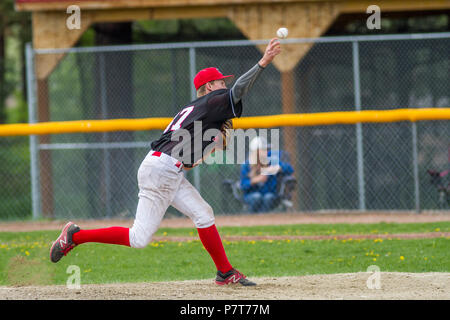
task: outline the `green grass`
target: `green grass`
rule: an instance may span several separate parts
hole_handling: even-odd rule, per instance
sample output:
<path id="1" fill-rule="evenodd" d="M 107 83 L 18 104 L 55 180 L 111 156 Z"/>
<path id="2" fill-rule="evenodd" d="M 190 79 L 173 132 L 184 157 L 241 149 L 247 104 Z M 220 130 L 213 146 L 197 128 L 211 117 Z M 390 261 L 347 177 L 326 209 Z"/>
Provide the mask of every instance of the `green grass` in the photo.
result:
<path id="1" fill-rule="evenodd" d="M 407 233 L 423 233 L 440 231 L 443 232 L 450 232 L 450 222 L 437 222 L 433 223 L 409 223 L 405 224 L 393 223 L 357 224 L 307 224 L 277 225 L 244 227 L 220 227 L 219 230 L 222 235 L 256 236 L 261 235 L 297 235 L 301 236 L 318 235 L 351 234 L 384 234 Z M 196 230 L 193 228 L 179 228 L 175 229 L 169 228 L 162 228 L 157 231 L 156 235 L 160 236 L 164 235 L 171 236 L 196 236 Z"/>
<path id="2" fill-rule="evenodd" d="M 86 244 L 78 247 L 56 264 L 49 262 L 48 251 L 51 243 L 58 235 L 59 231 L 39 231 L 18 233 L 0 232 L 0 285 L 55 284 L 65 284 L 69 275 L 65 272 L 70 265 L 80 266 L 82 284 L 97 283 L 186 280 L 191 279 L 210 279 L 214 277 L 215 267 L 200 241 L 182 242 L 154 242 L 144 249 L 135 249 L 119 246 L 100 244 Z M 224 245 L 231 263 L 250 277 L 271 276 L 291 276 L 334 273 L 365 272 L 370 265 L 376 265 L 384 272 L 450 272 L 450 260 L 449 255 L 450 239 L 442 237 L 433 239 L 408 240 L 388 239 L 358 240 L 332 240 L 232 241 L 224 241 Z M 334 230 L 338 233 L 352 233 L 378 230 L 378 233 L 419 232 L 444 231 L 448 230 L 448 223 L 413 224 L 341 225 L 301 225 L 301 234 L 325 234 Z M 282 234 L 286 231 L 291 233 L 299 227 L 292 225 L 277 227 L 221 228 L 220 233 L 244 234 Z M 158 232 L 173 235 L 188 235 L 194 229 L 171 229 Z"/>

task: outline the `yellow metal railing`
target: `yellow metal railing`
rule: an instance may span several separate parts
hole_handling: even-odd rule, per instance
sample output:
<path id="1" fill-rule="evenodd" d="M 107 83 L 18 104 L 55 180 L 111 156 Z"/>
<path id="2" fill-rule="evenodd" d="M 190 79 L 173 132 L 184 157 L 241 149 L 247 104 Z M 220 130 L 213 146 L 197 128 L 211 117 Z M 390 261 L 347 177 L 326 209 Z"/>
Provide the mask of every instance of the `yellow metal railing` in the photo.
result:
<path id="1" fill-rule="evenodd" d="M 233 119 L 233 124 L 235 129 L 262 128 L 270 128 L 292 126 L 315 126 L 364 123 L 381 123 L 388 122 L 436 120 L 450 120 L 450 108 L 423 108 L 421 109 L 368 110 L 362 111 L 334 112 L 303 114 L 287 114 L 264 116 L 248 117 Z M 0 125 L 0 136 L 44 135 L 49 134 L 80 133 L 122 131 L 163 130 L 170 122 L 172 118 L 145 118 L 143 119 L 89 120 L 54 122 L 46 122 L 31 124 L 12 124 Z"/>

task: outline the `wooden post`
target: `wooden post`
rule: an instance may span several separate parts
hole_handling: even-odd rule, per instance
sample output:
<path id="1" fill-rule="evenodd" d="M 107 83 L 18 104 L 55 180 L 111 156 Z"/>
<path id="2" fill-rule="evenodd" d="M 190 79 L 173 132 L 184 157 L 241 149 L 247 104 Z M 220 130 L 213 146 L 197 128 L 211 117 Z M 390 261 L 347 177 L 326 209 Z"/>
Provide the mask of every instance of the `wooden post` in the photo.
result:
<path id="1" fill-rule="evenodd" d="M 33 28 L 33 43 L 34 49 L 47 49 L 68 48 L 75 44 L 81 35 L 88 27 L 90 23 L 90 19 L 85 19 L 80 30 L 68 30 L 65 23 L 67 16 L 64 10 L 60 12 L 34 12 L 32 16 Z M 46 122 L 51 120 L 49 105 L 49 94 L 48 77 L 59 62 L 64 56 L 64 54 L 39 54 L 34 57 L 36 57 L 35 72 L 36 76 L 37 112 L 37 117 L 39 122 Z M 39 160 L 41 203 L 42 217 L 51 219 L 54 218 L 54 200 L 52 172 L 52 159 L 50 150 L 39 150 Z M 50 143 L 50 135 L 39 136 L 39 144 L 45 144 Z"/>
<path id="2" fill-rule="evenodd" d="M 291 69 L 290 71 L 281 72 L 282 101 L 282 113 L 289 114 L 296 113 L 295 88 L 295 74 Z M 298 154 L 298 148 L 297 141 L 298 143 L 297 132 L 298 128 L 294 127 L 283 127 L 283 138 L 282 145 L 284 150 L 283 151 L 288 153 L 290 162 L 295 169 L 299 169 L 297 164 L 299 159 Z M 294 209 L 299 210 L 299 201 L 298 192 L 294 192 L 292 200 Z M 294 175 L 299 182 L 299 170 L 295 170 Z"/>
<path id="3" fill-rule="evenodd" d="M 40 150 L 39 153 L 40 175 L 41 205 L 42 214 L 44 218 L 54 218 L 53 210 L 54 206 L 53 197 L 52 165 L 51 156 L 51 150 Z M 40 122 L 45 122 L 50 121 L 48 83 L 47 79 L 39 79 L 36 84 L 37 90 L 38 120 Z M 42 144 L 50 143 L 50 135 L 41 135 L 39 138 L 39 143 Z"/>

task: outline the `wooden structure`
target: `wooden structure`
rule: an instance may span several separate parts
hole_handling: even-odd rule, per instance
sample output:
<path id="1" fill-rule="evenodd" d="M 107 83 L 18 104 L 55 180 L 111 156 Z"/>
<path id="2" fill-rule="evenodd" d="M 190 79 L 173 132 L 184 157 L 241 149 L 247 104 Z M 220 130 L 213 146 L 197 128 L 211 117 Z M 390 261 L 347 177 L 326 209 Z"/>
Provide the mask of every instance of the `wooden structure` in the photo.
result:
<path id="1" fill-rule="evenodd" d="M 350 0 L 277 0 L 273 1 L 265 0 L 158 0 L 16 0 L 16 9 L 22 11 L 32 11 L 33 23 L 33 45 L 35 49 L 50 48 L 71 48 L 79 38 L 93 23 L 106 22 L 118 22 L 157 19 L 167 19 L 228 17 L 251 40 L 272 38 L 279 26 L 288 27 L 290 38 L 318 37 L 329 27 L 339 14 L 346 13 L 365 13 L 367 8 L 374 1 Z M 383 12 L 394 11 L 449 9 L 450 4 L 449 0 L 382 0 L 376 2 Z M 306 44 L 304 48 L 292 47 L 286 47 L 282 57 L 277 58 L 275 65 L 282 72 L 291 70 L 310 47 Z M 61 58 L 61 55 L 50 56 L 46 55 L 37 61 L 36 75 L 40 79 L 46 78 Z M 66 26 L 66 21 L 69 16 L 66 11 L 70 5 L 77 5 L 81 10 L 81 28 L 69 30 Z"/>
<path id="2" fill-rule="evenodd" d="M 53 48 L 68 48 L 73 46 L 84 32 L 94 23 L 107 22 L 119 22 L 154 19 L 171 19 L 228 17 L 251 40 L 272 38 L 279 27 L 287 27 L 291 38 L 320 37 L 339 15 L 345 13 L 365 13 L 368 7 L 375 3 L 365 0 L 198 0 L 194 1 L 190 0 L 16 0 L 16 9 L 20 11 L 31 11 L 33 24 L 33 45 L 34 49 Z M 311 46 L 309 43 L 302 45 L 285 45 L 281 56 L 277 57 L 274 63 L 281 73 L 283 90 L 282 99 L 282 113 L 294 113 L 300 111 L 295 109 L 295 79 L 292 71 Z M 39 55 L 35 61 L 38 92 L 38 121 L 49 121 L 47 79 L 64 54 Z M 375 2 L 383 12 L 421 10 L 441 10 L 450 8 L 450 0 L 380 0 Z M 66 11 L 70 5 L 77 5 L 81 10 L 81 29 L 70 30 L 66 26 L 66 21 L 69 15 Z M 50 155 L 41 150 L 41 181 L 51 193 L 51 174 L 49 162 Z M 291 138 L 284 141 L 283 148 L 293 154 L 297 151 L 292 127 L 285 129 L 285 135 Z M 43 196 L 44 212 L 52 212 L 51 194 Z M 45 142 L 49 139 L 43 136 L 40 142 Z"/>

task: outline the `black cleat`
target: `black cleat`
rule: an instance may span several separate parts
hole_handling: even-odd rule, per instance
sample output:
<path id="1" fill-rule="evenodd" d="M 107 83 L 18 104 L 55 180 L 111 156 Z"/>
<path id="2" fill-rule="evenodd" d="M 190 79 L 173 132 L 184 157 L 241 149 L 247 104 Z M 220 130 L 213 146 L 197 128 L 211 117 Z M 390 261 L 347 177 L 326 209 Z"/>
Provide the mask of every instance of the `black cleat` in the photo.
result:
<path id="1" fill-rule="evenodd" d="M 72 237 L 74 233 L 79 232 L 81 228 L 72 222 L 70 222 L 65 225 L 60 235 L 53 244 L 50 250 L 50 260 L 55 263 L 57 262 L 77 245 L 72 241 Z"/>
<path id="2" fill-rule="evenodd" d="M 254 286 L 257 284 L 247 279 L 245 275 L 244 275 L 236 269 L 232 268 L 229 272 L 225 273 L 225 274 L 219 271 L 217 272 L 216 281 L 215 279 L 216 284 L 220 285 L 235 284 L 240 284 L 243 286 Z"/>

